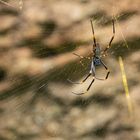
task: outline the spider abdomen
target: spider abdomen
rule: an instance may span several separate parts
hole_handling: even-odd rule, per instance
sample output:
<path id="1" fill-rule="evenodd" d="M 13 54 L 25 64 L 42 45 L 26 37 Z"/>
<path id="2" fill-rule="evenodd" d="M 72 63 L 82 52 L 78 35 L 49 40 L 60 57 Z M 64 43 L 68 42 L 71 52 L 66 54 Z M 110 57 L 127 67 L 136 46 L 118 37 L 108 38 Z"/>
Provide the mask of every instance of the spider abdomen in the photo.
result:
<path id="1" fill-rule="evenodd" d="M 101 60 L 98 58 L 94 58 L 93 61 L 95 66 L 97 66 L 101 65 Z"/>

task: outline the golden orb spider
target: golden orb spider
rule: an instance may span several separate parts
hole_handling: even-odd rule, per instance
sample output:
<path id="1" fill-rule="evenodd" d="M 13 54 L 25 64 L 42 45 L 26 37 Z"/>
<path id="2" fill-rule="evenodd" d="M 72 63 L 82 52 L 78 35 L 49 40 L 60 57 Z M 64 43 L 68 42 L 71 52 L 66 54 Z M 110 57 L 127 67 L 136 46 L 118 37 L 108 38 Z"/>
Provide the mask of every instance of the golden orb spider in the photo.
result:
<path id="1" fill-rule="evenodd" d="M 108 77 L 110 73 L 109 69 L 108 68 L 104 63 L 101 58 L 102 54 L 104 54 L 104 56 L 109 48 L 110 48 L 115 35 L 115 29 L 114 20 L 112 20 L 113 30 L 113 34 L 109 43 L 107 47 L 102 51 L 101 52 L 101 48 L 99 44 L 96 40 L 96 38 L 94 32 L 93 21 L 91 20 L 90 19 L 91 25 L 93 36 L 93 49 L 91 65 L 89 73 L 82 81 L 83 82 L 73 82 L 72 80 L 68 79 L 69 82 L 73 84 L 80 84 L 84 83 L 91 75 L 93 78 L 93 79 L 86 90 L 86 92 L 77 93 L 73 92 L 71 92 L 77 95 L 81 95 L 86 93 L 87 92 L 88 92 L 92 85 L 95 80 L 95 79 L 100 80 L 106 80 Z M 96 77 L 95 70 L 96 70 L 96 66 L 100 66 L 102 65 L 104 67 L 107 72 L 106 76 L 103 79 Z M 75 53 L 73 54 L 75 55 L 82 59 L 83 58 L 87 58 L 85 57 L 84 57 Z"/>

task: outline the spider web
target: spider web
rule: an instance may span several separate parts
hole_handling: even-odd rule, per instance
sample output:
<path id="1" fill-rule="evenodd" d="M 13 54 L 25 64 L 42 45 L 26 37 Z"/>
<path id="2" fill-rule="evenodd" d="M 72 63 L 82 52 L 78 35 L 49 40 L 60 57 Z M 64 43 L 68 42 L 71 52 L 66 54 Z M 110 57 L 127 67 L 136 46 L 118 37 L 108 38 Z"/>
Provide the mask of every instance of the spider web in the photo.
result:
<path id="1" fill-rule="evenodd" d="M 2 47 L 0 48 L 2 61 L 5 61 L 4 68 L 6 67 L 6 63 L 11 66 L 7 68 L 7 74 L 4 80 L 0 77 L 0 86 L 8 81 L 11 85 L 4 90 L 1 90 L 0 97 L 1 128 L 7 133 L 14 134 L 14 139 L 28 138 L 39 139 L 41 135 L 44 139 L 55 138 L 55 136 L 64 139 L 70 138 L 79 140 L 80 139 L 96 139 L 101 138 L 110 139 L 112 137 L 120 139 L 117 135 L 125 136 L 127 129 L 130 134 L 132 130 L 136 130 L 130 127 L 124 124 L 123 124 L 128 117 L 126 112 L 127 108 L 124 100 L 124 94 L 119 94 L 124 92 L 122 82 L 121 76 L 125 75 L 124 82 L 126 86 L 126 77 L 127 75 L 128 84 L 126 87 L 132 90 L 138 83 L 138 74 L 137 67 L 138 63 L 139 39 L 137 30 L 133 31 L 137 25 L 136 19 L 138 15 L 137 11 L 133 9 L 132 4 L 130 9 L 119 10 L 121 6 L 121 1 L 114 1 L 112 6 L 112 0 L 102 1 L 96 1 L 94 6 L 86 5 L 92 1 L 88 0 L 82 0 L 82 4 L 90 9 L 85 8 L 81 18 L 79 18 L 76 12 L 72 9 L 66 19 L 61 16 L 66 14 L 67 15 L 65 10 L 62 15 L 59 12 L 58 7 L 59 2 L 54 0 L 26 1 L 21 2 L 12 0 L 6 1 L 0 0 L 2 6 L 2 10 L 0 10 L 0 15 L 8 17 L 12 15 L 16 23 L 11 29 L 5 30 L 0 30 L 0 36 L 10 36 L 15 42 L 10 44 L 10 49 Z M 85 92 L 93 78 L 92 76 L 86 80 L 83 84 L 73 84 L 68 81 L 71 80 L 74 82 L 80 82 L 86 77 L 89 72 L 91 63 L 92 49 L 93 42 L 92 33 L 90 22 L 91 17 L 93 20 L 96 39 L 100 45 L 102 50 L 106 48 L 112 36 L 112 17 L 115 21 L 115 36 L 111 47 L 108 51 L 106 56 L 102 58 L 103 61 L 107 66 L 111 72 L 108 79 L 104 81 L 101 81 L 96 79 L 90 89 L 85 95 L 79 96 L 74 95 L 72 92 L 78 93 Z M 96 77 L 103 78 L 107 75 L 104 67 L 98 67 L 96 70 Z M 120 65 L 119 67 L 118 57 L 120 58 L 126 73 L 121 75 Z M 54 17 L 52 8 L 55 4 L 56 15 Z M 75 53 L 84 57 L 81 59 L 73 53 Z M 45 10 L 46 9 L 52 14 L 50 17 Z M 54 2 L 52 7 L 47 6 L 53 1 Z M 80 0 L 76 0 L 75 5 L 81 2 Z M 3 71 L 0 68 L 0 76 Z M 108 132 L 111 130 L 111 137 Z M 96 3 L 100 2 L 96 8 Z M 66 9 L 70 7 L 69 3 Z M 131 109 L 131 107 L 128 103 L 129 109 Z M 1 12 L 4 8 L 5 12 Z M 23 9 L 20 11 L 16 9 Z M 44 3 L 41 5 L 38 3 Z M 24 8 L 22 8 L 24 3 Z M 127 93 L 127 98 L 129 97 Z M 107 134 L 105 134 L 107 129 Z M 2 138 L 6 139 L 10 138 Z"/>
<path id="2" fill-rule="evenodd" d="M 15 8 L 18 7 L 21 11 L 23 6 L 23 1 L 22 0 L 18 0 L 18 6 L 17 4 L 17 0 L 16 1 L 14 0 L 8 1 L 4 0 L 0 0 L 0 4 L 1 3 L 9 7 Z"/>
<path id="3" fill-rule="evenodd" d="M 88 31 L 91 37 L 85 41 L 77 42 L 79 41 L 70 41 L 66 38 L 63 39 L 63 43 L 57 48 L 53 49 L 47 49 L 47 52 L 43 47 L 39 48 L 38 40 L 31 40 L 31 43 L 36 42 L 32 46 L 34 50 L 34 56 L 43 59 L 47 59 L 45 67 L 47 67 L 45 72 L 42 74 L 37 74 L 33 77 L 25 77 L 25 82 L 18 86 L 12 90 L 13 95 L 7 101 L 11 106 L 10 111 L 13 105 L 11 104 L 16 104 L 14 110 L 18 109 L 22 110 L 22 107 L 27 105 L 28 107 L 39 98 L 42 97 L 48 98 L 47 100 L 51 99 L 52 95 L 59 99 L 60 98 L 62 100 L 67 98 L 67 96 L 71 98 L 76 98 L 71 92 L 82 92 L 86 90 L 92 79 L 92 77 L 87 80 L 84 84 L 80 85 L 74 85 L 69 83 L 67 79 L 71 79 L 72 81 L 79 82 L 89 73 L 91 60 L 87 59 L 81 59 L 81 64 L 79 58 L 72 53 L 77 52 L 82 52 L 82 54 L 86 56 L 90 55 L 92 48 L 92 34 L 90 25 L 90 21 L 88 26 Z M 93 18 L 95 25 L 95 33 L 98 40 L 102 43 L 102 37 L 99 37 L 100 31 L 98 34 L 98 30 L 103 32 L 102 30 L 108 28 L 109 32 L 106 38 L 103 44 L 108 44 L 108 40 L 109 40 L 112 34 L 112 29 L 111 20 L 113 16 L 116 22 L 115 23 L 116 34 L 119 34 L 121 41 L 118 43 L 113 42 L 108 54 L 107 58 L 104 58 L 106 64 L 110 59 L 114 59 L 114 57 L 122 56 L 128 53 L 131 49 L 129 46 L 125 36 L 123 33 L 120 23 L 118 23 L 122 21 L 135 13 L 127 12 L 129 13 L 123 13 L 115 15 L 110 16 L 110 17 L 105 14 L 99 14 L 91 16 Z M 49 34 L 47 35 L 53 36 L 53 34 L 61 34 L 59 35 L 67 34 L 68 30 L 72 34 L 77 34 L 77 30 L 69 30 L 71 27 L 60 28 L 55 30 L 53 26 L 56 26 L 49 22 L 47 28 L 43 25 L 44 29 L 44 34 Z M 97 75 L 104 77 L 106 73 L 102 68 L 97 70 Z M 101 85 L 102 86 L 105 82 L 95 81 L 94 87 Z M 15 7 L 14 4 L 3 1 L 0 2 L 9 6 Z M 57 58 L 65 62 L 60 62 L 59 66 L 57 63 L 55 65 L 55 59 L 57 62 Z M 78 51 L 82 49 L 86 51 L 85 46 L 89 49 L 88 53 L 83 53 L 83 51 Z M 23 2 L 19 0 L 18 5 L 21 10 Z M 22 91 L 23 89 L 23 93 L 19 94 L 20 95 L 14 94 Z M 64 61 L 64 59 L 68 59 L 70 61 Z M 34 49 L 36 46 L 38 50 Z M 79 22 L 76 26 L 80 25 Z M 85 20 L 89 21 L 89 18 Z M 2 96 L 1 98 L 6 98 Z M 108 64 L 111 65 L 111 62 Z M 15 100 L 16 102 L 11 101 Z M 60 96 L 61 94 L 62 98 Z M 91 90 L 92 92 L 92 87 Z"/>

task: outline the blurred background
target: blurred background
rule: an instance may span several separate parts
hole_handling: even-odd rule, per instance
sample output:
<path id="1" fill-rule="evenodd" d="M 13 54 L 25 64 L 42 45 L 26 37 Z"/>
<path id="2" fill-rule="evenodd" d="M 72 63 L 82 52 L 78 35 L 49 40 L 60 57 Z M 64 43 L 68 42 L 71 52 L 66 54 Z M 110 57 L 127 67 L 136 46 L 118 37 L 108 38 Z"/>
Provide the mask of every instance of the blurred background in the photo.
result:
<path id="1" fill-rule="evenodd" d="M 118 140 L 122 139 L 126 140 L 140 140 L 140 115 L 139 111 L 140 103 L 140 80 L 139 76 L 140 64 L 140 29 L 140 1 L 138 0 L 88 0 L 36 0 L 23 0 L 23 6 L 21 1 L 15 0 L 4 0 L 10 5 L 7 5 L 0 1 L 0 66 L 0 140 L 90 140 Z M 67 78 L 77 82 L 81 81 L 89 72 L 91 60 L 85 59 L 80 59 L 72 53 L 76 53 L 83 56 L 90 56 L 92 52 L 92 32 L 90 23 L 90 19 L 93 18 L 94 27 L 97 40 L 103 49 L 108 45 L 112 35 L 112 23 L 111 21 L 113 14 L 115 18 L 115 38 L 109 51 L 107 56 L 103 58 L 104 63 L 107 65 L 111 72 L 108 79 L 104 81 L 95 80 L 89 92 L 81 96 L 76 96 L 71 92 L 85 92 L 92 79 L 92 77 L 87 80 L 83 85 L 76 85 L 69 83 Z M 131 100 L 133 105 L 133 110 L 130 115 L 128 111 L 127 102 L 123 85 L 121 70 L 119 64 L 119 55 L 123 58 Z M 103 67 L 97 68 L 97 76 L 104 77 L 106 72 Z"/>

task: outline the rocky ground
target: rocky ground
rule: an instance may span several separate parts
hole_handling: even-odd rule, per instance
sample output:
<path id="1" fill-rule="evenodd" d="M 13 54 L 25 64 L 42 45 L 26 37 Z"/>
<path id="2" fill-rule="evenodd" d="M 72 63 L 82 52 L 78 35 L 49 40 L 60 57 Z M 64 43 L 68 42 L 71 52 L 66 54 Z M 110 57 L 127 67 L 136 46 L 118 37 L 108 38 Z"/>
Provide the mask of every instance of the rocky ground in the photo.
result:
<path id="1" fill-rule="evenodd" d="M 116 1 L 110 0 L 77 0 L 73 1 L 69 0 L 42 0 L 38 1 L 32 0 L 24 0 L 22 10 L 19 2 L 10 0 L 8 2 L 11 6 L 6 5 L 0 2 L 0 17 L 1 21 L 0 32 L 0 53 L 1 57 L 0 62 L 0 140 L 90 140 L 118 140 L 122 139 L 126 140 L 140 140 L 140 112 L 139 114 L 140 100 L 139 88 L 140 81 L 139 77 L 140 63 L 140 51 L 139 47 L 140 43 L 140 33 L 139 29 L 140 23 L 140 0 L 120 0 Z M 115 18 L 115 38 L 107 56 L 103 58 L 104 61 L 110 69 L 111 73 L 108 79 L 104 81 L 95 80 L 95 81 L 89 92 L 81 96 L 77 96 L 71 93 L 76 92 L 85 91 L 92 78 L 82 85 L 74 85 L 68 82 L 68 78 L 78 82 L 83 79 L 89 71 L 90 59 L 84 59 L 81 60 L 72 53 L 77 53 L 84 56 L 90 56 L 92 49 L 92 33 L 89 20 L 93 18 L 96 37 L 104 50 L 112 35 L 112 26 L 111 21 L 113 14 Z M 129 114 L 123 85 L 121 72 L 119 64 L 119 56 L 122 56 L 126 72 L 131 99 L 133 106 L 133 111 Z M 105 72 L 102 67 L 97 70 L 97 75 L 104 77 Z"/>

